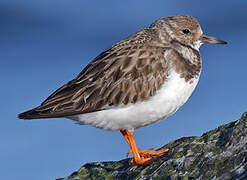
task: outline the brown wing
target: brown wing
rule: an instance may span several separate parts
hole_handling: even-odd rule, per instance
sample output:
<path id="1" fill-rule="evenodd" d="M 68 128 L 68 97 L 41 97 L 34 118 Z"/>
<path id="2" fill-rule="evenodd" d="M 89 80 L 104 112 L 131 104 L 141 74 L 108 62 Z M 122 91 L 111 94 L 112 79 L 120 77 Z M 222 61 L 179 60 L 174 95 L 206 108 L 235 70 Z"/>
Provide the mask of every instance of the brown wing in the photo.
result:
<path id="1" fill-rule="evenodd" d="M 101 54 L 97 57 L 73 80 L 69 82 L 57 90 L 51 95 L 39 106 L 29 111 L 23 113 L 19 115 L 19 118 L 27 119 L 46 118 L 61 117 L 103 110 L 106 107 L 124 105 L 122 104 L 136 103 L 154 95 L 166 78 L 168 66 L 168 62 L 164 57 L 164 51 L 168 48 L 155 46 L 154 39 L 150 38 L 150 33 L 147 37 L 148 30 L 142 30 L 117 44 Z"/>

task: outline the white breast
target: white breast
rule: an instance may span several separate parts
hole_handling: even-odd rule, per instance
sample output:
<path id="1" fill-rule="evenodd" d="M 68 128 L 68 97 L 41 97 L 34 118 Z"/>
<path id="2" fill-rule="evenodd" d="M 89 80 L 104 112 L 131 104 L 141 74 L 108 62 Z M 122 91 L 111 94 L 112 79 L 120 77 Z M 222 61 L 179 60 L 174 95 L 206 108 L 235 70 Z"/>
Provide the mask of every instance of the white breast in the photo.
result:
<path id="1" fill-rule="evenodd" d="M 188 99 L 197 85 L 199 77 L 193 79 L 189 82 L 187 82 L 177 74 L 174 70 L 170 70 L 168 78 L 154 96 L 145 101 L 134 104 L 128 105 L 124 105 L 120 107 L 113 107 L 109 109 L 101 111 L 67 117 L 70 119 L 75 120 L 81 124 L 89 124 L 99 128 L 115 131 L 118 130 L 137 128 L 145 126 L 161 120 L 169 116 L 177 111 Z"/>

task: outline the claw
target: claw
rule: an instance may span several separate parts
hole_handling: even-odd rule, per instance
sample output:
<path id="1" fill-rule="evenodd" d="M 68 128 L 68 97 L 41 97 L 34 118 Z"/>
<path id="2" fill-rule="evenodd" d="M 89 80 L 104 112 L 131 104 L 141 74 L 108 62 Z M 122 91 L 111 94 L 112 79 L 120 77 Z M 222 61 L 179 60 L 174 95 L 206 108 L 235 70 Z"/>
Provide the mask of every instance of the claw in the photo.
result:
<path id="1" fill-rule="evenodd" d="M 167 148 L 161 149 L 156 151 L 151 149 L 147 150 L 142 150 L 136 146 L 134 139 L 134 135 L 133 131 L 131 132 L 130 132 L 126 130 L 121 131 L 121 132 L 126 140 L 130 146 L 132 148 L 128 151 L 127 156 L 128 157 L 132 152 L 133 154 L 133 158 L 130 160 L 131 164 L 134 160 L 138 165 L 146 165 L 150 164 L 154 161 L 159 157 L 160 157 L 169 150 Z"/>

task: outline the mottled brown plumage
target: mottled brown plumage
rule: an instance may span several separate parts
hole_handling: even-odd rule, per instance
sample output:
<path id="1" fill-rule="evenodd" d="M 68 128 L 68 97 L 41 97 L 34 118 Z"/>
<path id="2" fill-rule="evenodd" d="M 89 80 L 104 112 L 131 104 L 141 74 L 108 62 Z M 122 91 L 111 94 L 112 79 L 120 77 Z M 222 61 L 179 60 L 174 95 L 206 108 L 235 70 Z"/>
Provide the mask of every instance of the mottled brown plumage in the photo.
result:
<path id="1" fill-rule="evenodd" d="M 201 36 L 201 31 L 200 26 L 196 20 L 190 16 L 175 16 L 173 17 L 160 18 L 148 27 L 132 35 L 108 49 L 95 58 L 76 78 L 64 85 L 47 98 L 41 105 L 33 109 L 19 115 L 19 118 L 29 119 L 44 118 L 64 117 L 73 115 L 99 111 L 112 106 L 120 106 L 130 104 L 134 104 L 152 97 L 165 81 L 168 75 L 168 70 L 170 66 L 174 67 L 181 77 L 188 81 L 200 73 L 201 67 L 201 63 L 199 51 L 193 48 L 195 42 L 190 40 Z M 187 36 L 181 36 L 182 29 L 190 29 L 192 33 L 192 38 L 187 38 Z M 191 55 L 187 58 L 182 51 L 187 46 L 187 53 Z"/>
<path id="2" fill-rule="evenodd" d="M 128 154 L 133 153 L 133 160 L 139 165 L 146 165 L 154 161 L 154 159 L 164 154 L 169 149 L 162 149 L 157 151 L 149 150 L 140 150 L 136 145 L 134 138 L 134 129 L 148 125 L 161 120 L 173 114 L 188 100 L 195 88 L 198 82 L 201 70 L 201 60 L 199 52 L 199 47 L 204 43 L 214 43 L 225 44 L 226 42 L 217 39 L 203 34 L 200 26 L 196 19 L 190 16 L 184 15 L 175 16 L 157 19 L 153 24 L 118 43 L 102 53 L 91 62 L 77 77 L 60 88 L 51 95 L 39 106 L 31 110 L 20 114 L 18 118 L 27 119 L 31 119 L 61 117 L 66 117 L 76 121 L 80 124 L 89 124 L 102 129 L 115 131 L 119 130 L 125 138 L 131 149 Z"/>
<path id="3" fill-rule="evenodd" d="M 38 107 L 34 109 L 36 113 L 35 118 L 54 117 L 60 117 L 70 115 L 85 113 L 102 110 L 106 106 L 118 106 L 122 104 L 135 103 L 143 100 L 155 94 L 165 80 L 168 66 L 167 61 L 163 55 L 164 51 L 169 47 L 160 47 L 160 44 L 156 43 L 158 40 L 155 33 L 149 29 L 144 29 L 122 41 L 99 55 L 73 80 L 61 87 L 50 96 Z"/>

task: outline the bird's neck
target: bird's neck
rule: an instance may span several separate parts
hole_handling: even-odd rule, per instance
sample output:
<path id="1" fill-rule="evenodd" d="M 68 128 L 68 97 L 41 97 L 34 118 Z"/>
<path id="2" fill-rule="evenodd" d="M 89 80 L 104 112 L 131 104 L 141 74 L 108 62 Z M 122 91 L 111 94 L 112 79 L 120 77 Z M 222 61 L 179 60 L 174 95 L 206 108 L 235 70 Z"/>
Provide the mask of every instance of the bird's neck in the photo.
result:
<path id="1" fill-rule="evenodd" d="M 196 46 L 198 47 L 197 49 L 187 45 L 182 44 L 178 42 L 172 42 L 172 47 L 181 57 L 185 59 L 185 63 L 186 62 L 190 63 L 196 66 L 199 66 L 201 69 L 201 59 L 200 55 L 199 48 L 200 45 Z"/>
<path id="2" fill-rule="evenodd" d="M 198 78 L 200 76 L 201 68 L 201 60 L 199 51 L 196 50 L 188 46 L 180 44 L 177 44 L 173 43 L 172 46 L 171 46 L 174 53 L 172 61 L 173 68 L 175 69 L 177 73 L 181 74 L 181 78 L 182 76 L 184 78 L 186 82 L 193 80 L 194 78 Z"/>

